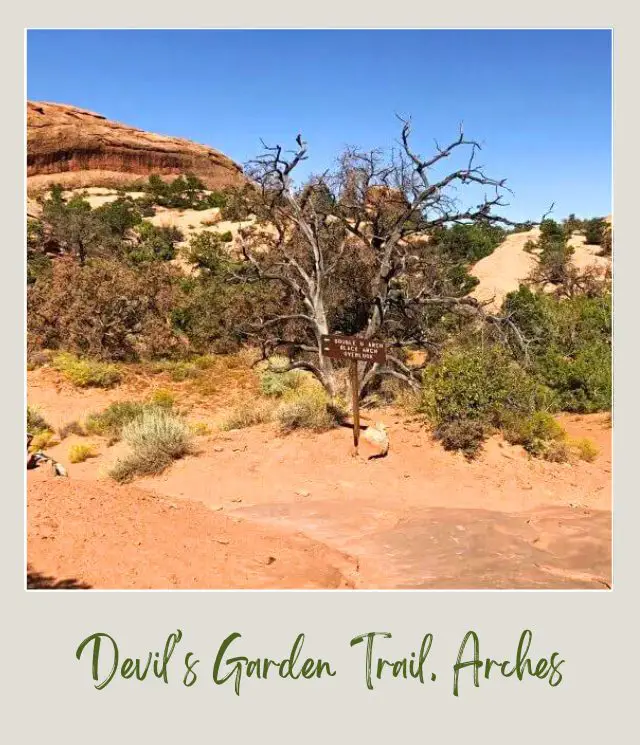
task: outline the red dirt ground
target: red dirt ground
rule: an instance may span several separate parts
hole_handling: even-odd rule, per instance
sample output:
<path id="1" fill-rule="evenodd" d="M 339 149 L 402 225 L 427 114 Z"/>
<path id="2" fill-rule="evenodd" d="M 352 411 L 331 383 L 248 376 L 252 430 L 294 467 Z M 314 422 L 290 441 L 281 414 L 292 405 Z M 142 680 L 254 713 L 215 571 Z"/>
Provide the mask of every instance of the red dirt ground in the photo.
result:
<path id="1" fill-rule="evenodd" d="M 601 451 L 593 463 L 556 464 L 529 458 L 523 450 L 493 437 L 477 460 L 469 464 L 461 455 L 445 452 L 424 429 L 391 408 L 372 415 L 389 426 L 390 455 L 377 461 L 350 457 L 351 431 L 340 429 L 321 434 L 304 433 L 280 437 L 270 425 L 198 438 L 199 453 L 177 462 L 163 475 L 135 481 L 135 487 L 117 487 L 101 474 L 121 450 L 95 438 L 100 457 L 72 466 L 65 458 L 74 436 L 47 451 L 70 468 L 70 480 L 29 477 L 29 562 L 34 571 L 62 580 L 75 579 L 95 587 L 168 587 L 545 588 L 605 588 L 611 585 L 611 429 L 606 415 L 560 417 L 571 437 L 590 437 Z M 123 385 L 117 391 L 80 393 L 63 384 L 52 389 L 49 370 L 29 374 L 29 400 L 56 426 L 102 408 L 110 401 L 135 396 Z M 215 539 L 220 533 L 228 541 L 223 558 Z M 198 408 L 198 418 L 217 413 Z M 264 556 L 274 556 L 276 561 L 265 565 Z"/>

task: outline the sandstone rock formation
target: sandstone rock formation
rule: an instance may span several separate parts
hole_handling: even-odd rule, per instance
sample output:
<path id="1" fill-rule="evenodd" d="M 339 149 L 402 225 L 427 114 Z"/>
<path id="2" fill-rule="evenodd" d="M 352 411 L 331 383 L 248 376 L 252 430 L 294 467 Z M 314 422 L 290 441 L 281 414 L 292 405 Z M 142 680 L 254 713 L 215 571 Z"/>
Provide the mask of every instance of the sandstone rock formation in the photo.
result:
<path id="1" fill-rule="evenodd" d="M 127 183 L 154 173 L 167 178 L 190 172 L 196 174 L 211 190 L 242 184 L 245 179 L 240 166 L 219 151 L 187 140 L 150 133 L 109 120 L 101 115 L 69 105 L 39 102 L 27 102 L 27 183 L 29 192 L 33 193 L 49 188 L 52 183 L 62 183 L 67 189 L 95 185 L 106 186 Z"/>

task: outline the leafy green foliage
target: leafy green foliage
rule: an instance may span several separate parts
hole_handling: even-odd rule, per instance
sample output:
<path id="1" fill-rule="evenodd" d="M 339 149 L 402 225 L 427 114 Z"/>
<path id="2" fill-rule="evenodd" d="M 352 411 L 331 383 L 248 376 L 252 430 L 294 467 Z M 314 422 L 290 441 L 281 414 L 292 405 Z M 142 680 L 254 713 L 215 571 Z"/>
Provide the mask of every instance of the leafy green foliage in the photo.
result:
<path id="1" fill-rule="evenodd" d="M 567 281 L 570 271 L 570 259 L 574 252 L 573 248 L 568 245 L 568 239 L 570 235 L 566 228 L 553 220 L 547 219 L 540 224 L 540 237 L 535 248 L 540 249 L 538 266 L 533 276 L 534 281 L 541 285 L 547 284 L 560 285 Z"/>
<path id="2" fill-rule="evenodd" d="M 447 228 L 443 228 L 433 233 L 433 240 L 454 259 L 470 263 L 474 263 L 491 254 L 504 239 L 506 234 L 502 228 L 488 223 L 480 222 L 471 224 L 457 224 Z"/>
<path id="3" fill-rule="evenodd" d="M 594 218 L 586 221 L 584 228 L 586 243 L 592 245 L 600 245 L 602 244 L 607 227 L 607 223 L 601 218 Z"/>
<path id="4" fill-rule="evenodd" d="M 529 376 L 514 360 L 506 349 L 498 345 L 485 347 L 455 348 L 446 351 L 440 360 L 426 368 L 423 377 L 422 411 L 435 427 L 435 435 L 447 449 L 461 449 L 470 457 L 474 457 L 478 452 L 484 439 L 492 432 L 519 419 L 526 418 L 552 404 L 552 398 L 549 391 Z"/>
<path id="5" fill-rule="evenodd" d="M 564 411 L 589 412 L 610 409 L 612 390 L 611 385 L 612 299 L 610 294 L 594 297 L 578 296 L 568 299 L 557 299 L 521 286 L 519 290 L 507 296 L 503 311 L 509 314 L 524 336 L 529 340 L 530 370 L 537 379 L 556 393 L 558 404 Z"/>
<path id="6" fill-rule="evenodd" d="M 566 432 L 554 418 L 551 414 L 545 411 L 536 411 L 526 417 L 510 415 L 505 418 L 503 429 L 505 437 L 510 443 L 522 445 L 530 454 L 540 457 L 544 457 L 548 449 L 550 442 L 558 442 L 566 439 Z"/>
<path id="7" fill-rule="evenodd" d="M 152 174 L 144 186 L 148 197 L 145 203 L 180 209 L 193 209 L 200 210 L 225 207 L 227 197 L 221 192 L 208 192 L 202 181 L 192 174 L 177 177 L 171 181 L 166 181 L 156 174 Z"/>

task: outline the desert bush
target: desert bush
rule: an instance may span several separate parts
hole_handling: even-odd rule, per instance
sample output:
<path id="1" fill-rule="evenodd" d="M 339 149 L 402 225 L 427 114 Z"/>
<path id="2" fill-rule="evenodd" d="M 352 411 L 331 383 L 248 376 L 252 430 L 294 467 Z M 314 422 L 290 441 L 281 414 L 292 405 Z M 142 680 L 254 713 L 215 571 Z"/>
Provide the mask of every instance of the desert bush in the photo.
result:
<path id="1" fill-rule="evenodd" d="M 575 449 L 577 456 L 582 460 L 589 462 L 593 462 L 599 453 L 599 449 L 592 441 L 587 438 L 582 438 L 570 441 L 570 446 Z"/>
<path id="2" fill-rule="evenodd" d="M 550 462 L 561 463 L 567 462 L 571 456 L 571 449 L 569 443 L 564 440 L 554 440 L 547 442 L 540 457 Z"/>
<path id="3" fill-rule="evenodd" d="M 600 243 L 601 247 L 600 255 L 610 257 L 612 254 L 612 233 L 613 231 L 611 225 L 606 224 L 604 228 L 602 238 Z"/>
<path id="4" fill-rule="evenodd" d="M 491 254 L 504 239 L 506 234 L 501 227 L 487 223 L 479 222 L 472 224 L 457 224 L 447 228 L 443 228 L 434 232 L 433 239 L 438 245 L 452 257 L 472 264 Z"/>
<path id="5" fill-rule="evenodd" d="M 536 411 L 527 416 L 508 416 L 503 423 L 503 430 L 505 438 L 508 442 L 520 445 L 533 456 L 544 457 L 549 447 L 551 442 L 560 442 L 566 439 L 566 432 L 550 413 L 542 411 Z"/>
<path id="6" fill-rule="evenodd" d="M 335 405 L 319 385 L 311 385 L 300 389 L 291 391 L 285 395 L 282 401 L 275 410 L 275 418 L 281 431 L 287 432 L 299 429 L 309 429 L 317 431 L 321 431 L 333 428 L 339 421 L 343 412 L 338 411 Z"/>
<path id="7" fill-rule="evenodd" d="M 260 317 L 281 302 L 281 290 L 261 282 L 252 284 L 233 281 L 223 274 L 211 274 L 206 270 L 199 276 L 183 282 L 183 301 L 175 306 L 171 315 L 174 328 L 188 338 L 191 349 L 197 353 L 213 352 L 223 354 L 237 351 L 244 340 L 260 326 Z"/>
<path id="8" fill-rule="evenodd" d="M 47 430 L 41 430 L 32 439 L 29 451 L 34 452 L 42 450 L 51 445 L 57 445 L 58 441 L 55 436 L 54 432 Z"/>
<path id="9" fill-rule="evenodd" d="M 449 449 L 459 448 L 472 457 L 478 452 L 480 445 L 489 433 L 521 418 L 525 418 L 552 405 L 553 400 L 550 391 L 533 379 L 515 362 L 506 349 L 497 345 L 487 347 L 453 348 L 445 352 L 439 361 L 426 368 L 423 377 L 421 411 L 435 428 L 436 436 Z"/>
<path id="10" fill-rule="evenodd" d="M 112 438 L 119 439 L 123 428 L 132 421 L 142 416 L 145 410 L 144 405 L 140 403 L 131 401 L 121 401 L 112 403 L 101 412 L 92 414 L 88 416 L 85 422 L 85 428 L 88 434 L 95 434 Z"/>
<path id="11" fill-rule="evenodd" d="M 297 390 L 304 384 L 305 378 L 304 372 L 299 370 L 287 371 L 290 362 L 284 358 L 276 358 L 269 359 L 269 367 L 260 374 L 260 386 L 262 394 L 271 397 L 280 398 L 289 391 Z M 285 366 L 278 368 L 281 359 L 285 359 Z"/>
<path id="12" fill-rule="evenodd" d="M 175 402 L 175 397 L 171 390 L 160 388 L 153 391 L 149 399 L 149 405 L 167 409 L 172 409 Z"/>
<path id="13" fill-rule="evenodd" d="M 42 349 L 60 350 L 107 360 L 135 360 L 145 357 L 169 356 L 184 352 L 184 344 L 171 326 L 170 314 L 179 302 L 180 294 L 177 270 L 164 264 L 155 263 L 138 270 L 116 261 L 92 260 L 82 267 L 69 260 L 59 259 L 54 262 L 52 274 L 41 277 L 28 288 L 28 348 L 30 354 Z"/>
<path id="14" fill-rule="evenodd" d="M 480 420 L 463 418 L 443 422 L 434 431 L 434 437 L 441 442 L 445 450 L 451 450 L 462 451 L 469 460 L 476 457 L 490 431 L 486 424 Z"/>
<path id="15" fill-rule="evenodd" d="M 178 228 L 167 226 L 156 226 L 149 222 L 144 220 L 136 226 L 138 241 L 126 245 L 126 259 L 135 264 L 143 264 L 156 261 L 170 261 L 176 257 L 176 243 L 182 240 L 184 236 Z"/>
<path id="16" fill-rule="evenodd" d="M 220 429 L 226 431 L 246 428 L 267 422 L 271 420 L 273 413 L 273 406 L 270 402 L 258 399 L 252 400 L 245 400 L 231 410 L 226 416 L 220 424 Z"/>
<path id="17" fill-rule="evenodd" d="M 529 370 L 532 375 L 556 393 L 559 407 L 565 410 L 585 413 L 610 409 L 612 392 L 612 363 L 611 354 L 612 332 L 612 299 L 610 293 L 592 297 L 580 296 L 559 299 L 543 293 L 536 293 L 521 285 L 519 291 L 507 295 L 502 311 L 509 315 L 528 341 Z M 514 341 L 514 352 L 518 352 L 519 344 Z"/>
<path id="18" fill-rule="evenodd" d="M 122 374 L 120 368 L 116 365 L 95 360 L 82 358 L 67 352 L 63 352 L 55 356 L 52 361 L 53 367 L 59 371 L 74 385 L 80 387 L 97 387 L 106 388 L 114 386 L 122 380 Z"/>
<path id="19" fill-rule="evenodd" d="M 601 218 L 593 218 L 586 222 L 584 227 L 585 243 L 591 245 L 598 245 L 602 244 L 607 227 L 607 223 Z"/>
<path id="20" fill-rule="evenodd" d="M 153 364 L 152 369 L 155 373 L 167 373 L 174 382 L 181 382 L 185 380 L 196 378 L 201 374 L 201 369 L 193 361 L 187 360 L 162 360 Z"/>
<path id="21" fill-rule="evenodd" d="M 204 231 L 191 237 L 187 248 L 184 253 L 185 259 L 201 270 L 205 270 L 210 273 L 215 274 L 221 273 L 229 263 L 229 258 L 224 250 L 222 236 L 212 231 Z"/>
<path id="22" fill-rule="evenodd" d="M 35 434 L 46 431 L 51 431 L 51 427 L 41 413 L 37 409 L 27 406 L 26 419 L 26 428 L 28 433 Z"/>
<path id="23" fill-rule="evenodd" d="M 211 434 L 211 428 L 206 422 L 198 421 L 189 423 L 189 427 L 191 432 L 196 436 L 206 436 Z"/>
<path id="24" fill-rule="evenodd" d="M 116 461 L 108 474 L 117 481 L 127 481 L 136 476 L 151 475 L 163 472 L 173 461 L 193 451 L 192 435 L 186 423 L 174 414 L 162 409 L 144 411 L 142 416 L 125 425 L 122 431 L 122 437 L 130 449 L 129 453 Z"/>
<path id="25" fill-rule="evenodd" d="M 61 440 L 66 439 L 69 435 L 74 434 L 80 436 L 84 436 L 86 432 L 83 426 L 78 421 L 74 420 L 63 425 L 58 431 L 59 436 Z"/>
<path id="26" fill-rule="evenodd" d="M 568 245 L 570 234 L 564 226 L 552 220 L 548 219 L 542 222 L 540 226 L 540 236 L 536 245 L 539 250 L 539 262 L 531 277 L 534 283 L 542 285 L 548 284 L 559 285 L 567 281 L 570 265 L 570 259 L 574 252 L 573 248 Z"/>
<path id="27" fill-rule="evenodd" d="M 81 463 L 91 458 L 97 457 L 98 454 L 96 448 L 90 444 L 80 443 L 74 445 L 69 449 L 68 456 L 69 461 L 73 464 Z"/>
<path id="28" fill-rule="evenodd" d="M 446 351 L 438 362 L 426 368 L 423 377 L 423 396 L 422 409 L 431 421 L 438 425 L 448 421 L 459 419 L 479 420 L 493 426 L 499 426 L 504 415 L 510 412 L 528 414 L 538 409 L 547 399 L 547 392 L 527 376 L 526 372 L 513 360 L 506 350 L 497 345 L 484 348 L 479 347 L 452 349 Z"/>
<path id="29" fill-rule="evenodd" d="M 122 197 L 102 205 L 93 210 L 94 215 L 114 236 L 124 239 L 130 230 L 141 223 L 142 216 L 139 210 L 135 204 L 130 198 Z"/>
<path id="30" fill-rule="evenodd" d="M 142 188 L 148 193 L 146 199 L 152 204 L 179 209 L 191 209 L 202 210 L 214 207 L 224 207 L 227 198 L 223 192 L 215 191 L 208 193 L 203 182 L 193 174 L 188 173 L 184 176 L 180 175 L 171 181 L 165 181 L 156 174 L 151 175 Z"/>

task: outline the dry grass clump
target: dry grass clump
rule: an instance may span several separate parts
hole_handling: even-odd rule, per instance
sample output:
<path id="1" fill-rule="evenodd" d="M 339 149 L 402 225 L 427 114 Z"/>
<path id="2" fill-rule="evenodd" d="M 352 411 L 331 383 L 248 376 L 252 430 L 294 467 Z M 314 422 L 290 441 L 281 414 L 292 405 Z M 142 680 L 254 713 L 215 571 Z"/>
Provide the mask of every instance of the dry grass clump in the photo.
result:
<path id="1" fill-rule="evenodd" d="M 271 402 L 258 399 L 248 401 L 244 401 L 229 412 L 220 425 L 220 429 L 224 431 L 242 429 L 271 421 L 274 407 Z"/>
<path id="2" fill-rule="evenodd" d="M 189 428 L 192 433 L 196 436 L 206 436 L 211 434 L 211 427 L 205 422 L 199 421 L 189 423 Z"/>
<path id="3" fill-rule="evenodd" d="M 137 418 L 142 416 L 145 410 L 145 406 L 139 402 L 127 401 L 113 402 L 101 412 L 89 415 L 85 422 L 86 433 L 104 436 L 114 439 L 119 439 L 122 431 L 123 427 Z"/>
<path id="4" fill-rule="evenodd" d="M 161 409 L 145 411 L 142 415 L 125 426 L 122 431 L 122 438 L 130 448 L 130 452 L 115 462 L 109 472 L 110 477 L 120 482 L 129 481 L 134 477 L 161 473 L 174 461 L 193 451 L 192 434 L 187 424 L 180 418 L 171 412 Z"/>
<path id="5" fill-rule="evenodd" d="M 299 429 L 309 429 L 317 431 L 322 431 L 334 428 L 344 415 L 342 408 L 331 400 L 323 388 L 318 385 L 308 385 L 287 394 L 275 410 L 275 418 L 281 431 L 287 432 Z"/>
<path id="6" fill-rule="evenodd" d="M 94 445 L 88 444 L 80 443 L 75 445 L 74 445 L 69 449 L 68 456 L 69 461 L 73 464 L 75 464 L 83 462 L 90 458 L 97 457 L 98 453 Z"/>
<path id="7" fill-rule="evenodd" d="M 114 386 L 122 380 L 122 374 L 120 368 L 115 364 L 80 358 L 75 355 L 65 352 L 55 356 L 52 361 L 53 367 L 63 374 L 72 384 L 81 387 L 97 387 L 106 388 Z"/>
<path id="8" fill-rule="evenodd" d="M 307 382 L 308 374 L 300 370 L 288 370 L 288 359 L 283 368 L 279 362 L 279 358 L 274 357 L 270 361 L 269 367 L 260 374 L 260 387 L 262 394 L 269 397 L 280 398 L 290 391 L 298 390 Z"/>
<path id="9" fill-rule="evenodd" d="M 72 434 L 80 436 L 86 435 L 86 432 L 82 424 L 75 420 L 70 422 L 69 422 L 59 428 L 58 433 L 61 440 L 65 439 L 67 437 Z"/>

